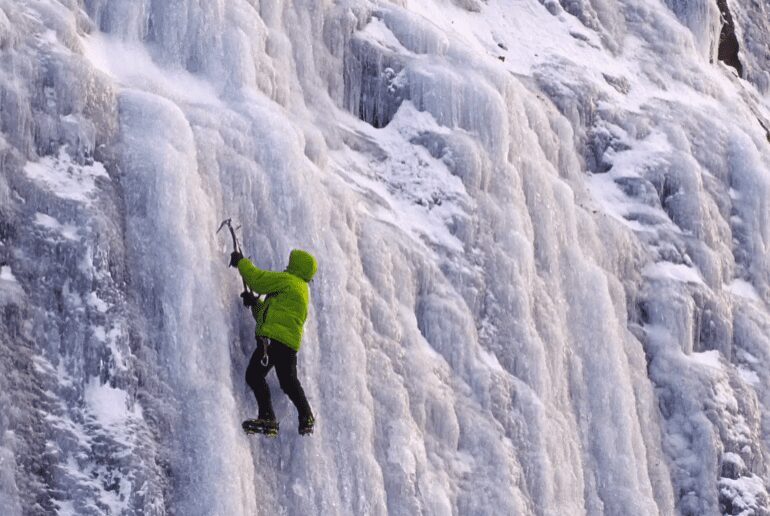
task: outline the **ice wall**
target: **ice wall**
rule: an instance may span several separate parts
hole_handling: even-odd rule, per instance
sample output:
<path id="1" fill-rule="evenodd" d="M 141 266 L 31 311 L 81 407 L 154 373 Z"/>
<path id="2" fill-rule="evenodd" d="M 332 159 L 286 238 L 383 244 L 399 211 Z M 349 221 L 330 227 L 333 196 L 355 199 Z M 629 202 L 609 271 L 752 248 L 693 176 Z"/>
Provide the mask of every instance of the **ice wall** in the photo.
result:
<path id="1" fill-rule="evenodd" d="M 588 1 L 331 1 L 0 0 L 0 413 L 0 513 L 10 514 L 768 514 L 770 302 L 770 113 L 762 49 L 770 39 L 762 20 L 749 15 L 757 2 L 731 2 L 746 80 L 716 59 L 722 20 L 716 2 Z M 274 442 L 242 436 L 238 423 L 257 409 L 242 379 L 253 346 L 253 323 L 238 303 L 239 281 L 227 264 L 227 237 L 213 234 L 221 219 L 232 216 L 241 224 L 244 249 L 262 266 L 280 270 L 293 246 L 309 249 L 319 260 L 299 371 L 319 422 L 311 439 L 295 435 L 295 411 L 271 380 L 282 432 Z"/>

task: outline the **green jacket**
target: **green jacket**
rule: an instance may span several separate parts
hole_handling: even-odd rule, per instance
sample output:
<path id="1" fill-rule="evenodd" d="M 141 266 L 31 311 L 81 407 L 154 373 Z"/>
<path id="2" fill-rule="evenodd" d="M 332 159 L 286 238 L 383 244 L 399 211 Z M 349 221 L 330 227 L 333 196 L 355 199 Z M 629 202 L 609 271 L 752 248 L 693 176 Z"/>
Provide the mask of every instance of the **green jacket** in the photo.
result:
<path id="1" fill-rule="evenodd" d="M 316 270 L 316 262 L 312 255 L 304 251 L 295 249 L 291 251 L 288 265 L 284 272 L 275 272 L 258 269 L 247 257 L 238 261 L 238 269 L 247 286 L 258 294 L 267 294 L 266 298 L 251 309 L 257 324 L 255 332 L 257 336 L 264 336 L 279 341 L 298 352 L 300 346 L 304 323 L 306 319 L 309 296 L 308 283 L 312 278 Z"/>

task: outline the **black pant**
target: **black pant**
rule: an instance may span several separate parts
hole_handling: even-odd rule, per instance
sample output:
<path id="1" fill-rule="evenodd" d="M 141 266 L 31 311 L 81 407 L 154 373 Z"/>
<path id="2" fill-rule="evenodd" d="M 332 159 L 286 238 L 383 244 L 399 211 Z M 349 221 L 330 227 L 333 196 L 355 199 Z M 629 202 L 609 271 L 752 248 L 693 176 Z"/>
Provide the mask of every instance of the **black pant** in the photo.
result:
<path id="1" fill-rule="evenodd" d="M 265 347 L 263 343 L 269 339 L 260 336 L 257 340 L 257 348 L 253 354 L 246 372 L 246 381 L 253 391 L 256 397 L 259 409 L 259 418 L 275 420 L 269 387 L 265 379 L 271 368 L 275 366 L 280 386 L 297 408 L 300 420 L 306 417 L 312 417 L 312 413 L 303 389 L 297 377 L 297 352 L 284 344 L 274 340 L 267 346 L 268 361 L 266 366 L 262 365 Z"/>

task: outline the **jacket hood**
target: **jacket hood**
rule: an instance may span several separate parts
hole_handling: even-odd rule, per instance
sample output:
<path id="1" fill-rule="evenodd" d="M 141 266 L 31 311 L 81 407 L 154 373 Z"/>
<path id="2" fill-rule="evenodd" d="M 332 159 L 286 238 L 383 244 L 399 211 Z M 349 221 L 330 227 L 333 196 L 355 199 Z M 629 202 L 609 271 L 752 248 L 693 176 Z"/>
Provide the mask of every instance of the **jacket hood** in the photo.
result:
<path id="1" fill-rule="evenodd" d="M 316 261 L 312 255 L 304 250 L 295 249 L 290 252 L 289 263 L 285 271 L 290 273 L 302 279 L 306 282 L 309 282 L 315 274 L 317 267 Z"/>

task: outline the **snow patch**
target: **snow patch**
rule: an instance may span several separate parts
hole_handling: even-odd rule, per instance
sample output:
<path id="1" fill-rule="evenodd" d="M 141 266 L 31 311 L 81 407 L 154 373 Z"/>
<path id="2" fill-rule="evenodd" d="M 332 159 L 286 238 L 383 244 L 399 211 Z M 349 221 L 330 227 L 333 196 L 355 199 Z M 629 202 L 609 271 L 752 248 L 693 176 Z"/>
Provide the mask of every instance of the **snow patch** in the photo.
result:
<path id="1" fill-rule="evenodd" d="M 461 179 L 451 173 L 443 162 L 435 158 L 424 148 L 411 141 L 428 132 L 438 134 L 447 133 L 448 129 L 439 125 L 430 113 L 420 111 L 409 101 L 404 101 L 387 127 L 377 129 L 367 125 L 354 129 L 366 131 L 363 137 L 377 142 L 380 151 L 385 151 L 384 160 L 374 161 L 354 152 L 338 152 L 338 171 L 353 183 L 360 191 L 373 193 L 385 206 L 374 207 L 371 213 L 381 220 L 404 229 L 418 240 L 456 252 L 464 252 L 463 244 L 452 232 L 451 227 L 458 220 L 467 217 L 467 210 L 471 202 Z"/>
<path id="2" fill-rule="evenodd" d="M 18 281 L 14 275 L 10 266 L 6 265 L 2 265 L 4 266 L 0 266 L 0 281 L 13 283 L 19 285 Z"/>
<path id="3" fill-rule="evenodd" d="M 78 516 L 78 512 L 76 510 L 73 502 L 68 500 L 55 500 L 54 503 L 57 508 L 57 516 Z"/>
<path id="4" fill-rule="evenodd" d="M 698 352 L 694 352 L 686 356 L 691 360 L 691 361 L 710 368 L 721 371 L 723 368 L 720 358 L 720 353 L 716 350 L 708 350 L 710 351 Z"/>
<path id="5" fill-rule="evenodd" d="M 87 304 L 101 313 L 105 313 L 109 310 L 110 306 L 106 302 L 99 298 L 96 292 L 91 292 L 88 296 L 87 300 Z"/>
<path id="6" fill-rule="evenodd" d="M 132 405 L 127 392 L 121 389 L 111 387 L 107 384 L 101 384 L 95 377 L 87 385 L 85 391 L 85 400 L 88 410 L 101 426 L 108 428 L 124 428 L 130 419 L 142 417 L 141 407 L 137 404 Z"/>
<path id="7" fill-rule="evenodd" d="M 723 477 L 719 479 L 719 484 L 720 498 L 730 500 L 733 506 L 730 514 L 742 516 L 750 516 L 756 514 L 761 514 L 767 500 L 767 492 L 761 477 L 754 475 L 733 479 Z"/>
<path id="8" fill-rule="evenodd" d="M 69 224 L 63 224 L 55 218 L 43 213 L 37 212 L 33 221 L 37 225 L 60 235 L 66 239 L 66 240 L 75 241 L 79 240 L 78 233 L 78 229 L 76 226 Z"/>
<path id="9" fill-rule="evenodd" d="M 12 268 L 8 265 L 2 265 L 0 268 L 0 306 L 1 306 L 18 301 L 25 293 L 21 285 L 13 273 Z"/>
<path id="10" fill-rule="evenodd" d="M 362 31 L 357 34 L 390 50 L 406 54 L 412 54 L 399 41 L 393 33 L 379 17 L 373 16 L 371 20 Z"/>
<path id="11" fill-rule="evenodd" d="M 102 326 L 94 326 L 92 329 L 94 338 L 102 342 L 106 342 L 106 332 L 104 327 Z"/>
<path id="12" fill-rule="evenodd" d="M 737 368 L 739 374 L 742 380 L 750 385 L 755 386 L 760 386 L 761 381 L 757 373 L 745 367 L 746 366 L 739 365 Z"/>
<path id="13" fill-rule="evenodd" d="M 684 283 L 704 284 L 703 280 L 697 269 L 683 264 L 662 261 L 645 266 L 642 271 L 643 276 L 654 279 L 671 280 Z"/>
<path id="14" fill-rule="evenodd" d="M 762 301 L 757 291 L 752 284 L 745 280 L 741 279 L 735 279 L 729 285 L 725 286 L 728 291 L 735 295 L 753 301 L 760 302 Z"/>
<path id="15" fill-rule="evenodd" d="M 89 205 L 94 199 L 97 188 L 97 179 L 110 179 L 102 163 L 95 162 L 91 165 L 80 165 L 73 161 L 64 149 L 61 148 L 56 156 L 47 156 L 42 158 L 37 162 L 28 162 L 24 168 L 25 174 L 31 179 L 48 190 L 59 198 L 76 201 Z M 52 221 L 44 217 L 38 220 L 43 224 L 51 224 Z"/>

